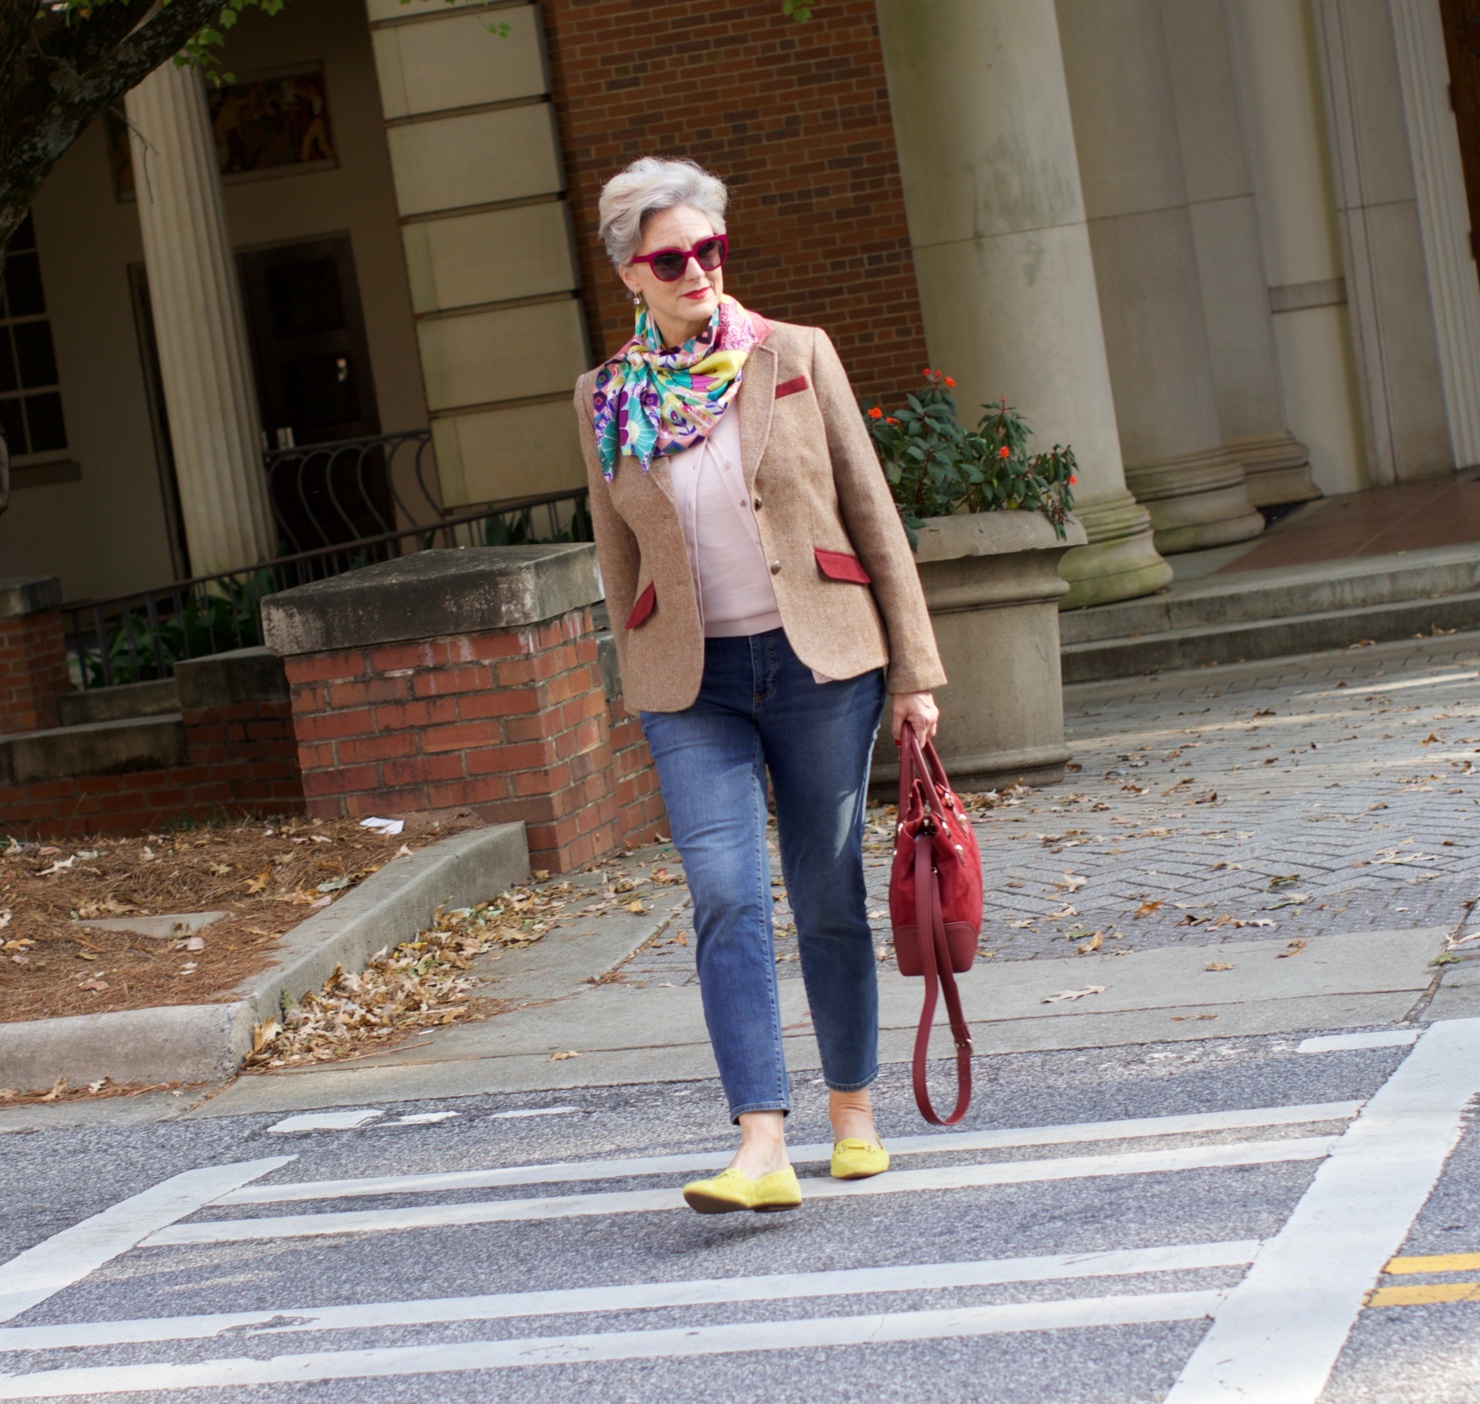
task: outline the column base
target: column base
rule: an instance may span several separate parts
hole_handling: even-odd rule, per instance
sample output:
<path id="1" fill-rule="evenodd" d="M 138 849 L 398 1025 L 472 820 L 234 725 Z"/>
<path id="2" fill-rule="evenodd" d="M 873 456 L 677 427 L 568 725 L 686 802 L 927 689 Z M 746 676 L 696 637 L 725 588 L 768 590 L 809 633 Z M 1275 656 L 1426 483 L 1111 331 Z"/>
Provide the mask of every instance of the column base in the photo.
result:
<path id="1" fill-rule="evenodd" d="M 1313 481 L 1307 448 L 1286 429 L 1272 433 L 1242 436 L 1226 440 L 1223 448 L 1244 467 L 1248 496 L 1257 509 L 1306 502 L 1323 496 L 1322 490 Z"/>
<path id="2" fill-rule="evenodd" d="M 1250 500 L 1241 464 L 1220 447 L 1137 465 L 1125 465 L 1126 487 L 1149 512 L 1157 551 L 1169 554 L 1231 544 L 1255 537 L 1264 529 L 1264 519 Z"/>
<path id="3" fill-rule="evenodd" d="M 1150 595 L 1171 583 L 1173 569 L 1161 558 L 1154 543 L 1150 515 L 1127 491 L 1104 501 L 1076 507 L 1075 515 L 1086 530 L 1090 544 L 1069 550 L 1060 562 L 1059 573 L 1071 586 L 1059 603 L 1060 610 L 1108 603 Z"/>

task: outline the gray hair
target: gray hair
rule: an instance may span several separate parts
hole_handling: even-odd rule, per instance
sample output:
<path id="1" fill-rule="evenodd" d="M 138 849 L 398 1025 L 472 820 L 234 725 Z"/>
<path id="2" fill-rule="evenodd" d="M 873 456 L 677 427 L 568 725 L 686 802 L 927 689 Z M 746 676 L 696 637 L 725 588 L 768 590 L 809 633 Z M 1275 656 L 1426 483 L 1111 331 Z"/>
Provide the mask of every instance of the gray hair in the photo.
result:
<path id="1" fill-rule="evenodd" d="M 723 182 L 690 160 L 672 160 L 655 157 L 640 157 L 604 185 L 599 200 L 599 232 L 614 266 L 619 270 L 629 263 L 641 244 L 643 223 L 648 215 L 679 205 L 690 206 L 706 216 L 717 233 L 724 233 L 728 190 Z"/>

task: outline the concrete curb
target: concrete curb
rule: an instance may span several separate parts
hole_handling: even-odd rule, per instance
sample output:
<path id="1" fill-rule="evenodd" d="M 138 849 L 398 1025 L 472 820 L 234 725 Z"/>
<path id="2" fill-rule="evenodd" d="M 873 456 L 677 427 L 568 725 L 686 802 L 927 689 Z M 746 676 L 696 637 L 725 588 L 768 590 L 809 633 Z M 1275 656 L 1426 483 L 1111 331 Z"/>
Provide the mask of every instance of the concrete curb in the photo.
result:
<path id="1" fill-rule="evenodd" d="M 428 926 L 437 907 L 474 905 L 529 875 L 524 824 L 501 824 L 453 836 L 394 862 L 283 937 L 275 965 L 244 982 L 222 1003 L 157 1007 L 0 1025 L 0 1086 L 28 1090 L 49 1087 L 64 1075 L 74 1086 L 106 1077 L 116 1083 L 219 1082 L 233 1075 L 251 1048 L 254 1026 L 309 990 L 318 989 L 338 965 L 358 971 L 375 952 Z"/>

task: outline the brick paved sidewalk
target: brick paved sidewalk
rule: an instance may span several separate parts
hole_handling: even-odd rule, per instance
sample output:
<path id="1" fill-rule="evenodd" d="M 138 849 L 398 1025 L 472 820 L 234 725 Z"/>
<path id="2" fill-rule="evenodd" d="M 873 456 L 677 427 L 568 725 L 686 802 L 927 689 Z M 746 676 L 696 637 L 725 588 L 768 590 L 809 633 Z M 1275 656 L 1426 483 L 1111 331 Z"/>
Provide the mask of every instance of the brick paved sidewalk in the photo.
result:
<path id="1" fill-rule="evenodd" d="M 1480 634 L 1466 634 L 1066 689 L 1066 719 L 1078 768 L 1065 781 L 985 814 L 978 825 L 989 898 L 982 950 L 1004 960 L 1066 956 L 1098 935 L 1107 952 L 1278 936 L 1295 941 L 1318 934 L 1433 926 L 1456 930 L 1480 889 L 1471 830 L 1480 796 Z M 692 981 L 692 944 L 678 945 L 671 937 L 634 958 L 627 975 L 642 981 Z M 868 844 L 871 905 L 881 943 L 886 942 L 887 839 L 881 827 Z M 777 956 L 783 976 L 799 974 L 789 909 L 779 885 Z"/>

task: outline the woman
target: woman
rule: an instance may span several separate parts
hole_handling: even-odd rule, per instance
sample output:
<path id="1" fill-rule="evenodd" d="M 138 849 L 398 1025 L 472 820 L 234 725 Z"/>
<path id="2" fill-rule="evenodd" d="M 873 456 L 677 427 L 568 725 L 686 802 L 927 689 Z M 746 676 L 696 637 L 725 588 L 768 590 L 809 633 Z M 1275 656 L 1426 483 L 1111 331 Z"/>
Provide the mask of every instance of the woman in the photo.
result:
<path id="1" fill-rule="evenodd" d="M 821 330 L 765 320 L 723 293 L 726 187 L 692 162 L 642 158 L 608 182 L 600 198 L 601 237 L 637 309 L 634 337 L 617 355 L 579 381 L 575 399 L 588 470 L 596 542 L 628 705 L 639 709 L 693 898 L 702 1001 L 716 1061 L 742 1144 L 727 1171 L 684 1187 L 685 1200 L 700 1213 L 797 1208 L 802 1196 L 787 1157 L 782 1124 L 790 1106 L 778 1004 L 766 827 L 768 770 L 776 811 L 783 872 L 796 919 L 801 966 L 829 1094 L 834 1176 L 858 1179 L 887 1169 L 867 1090 L 877 1073 L 877 963 L 867 915 L 861 846 L 866 780 L 888 684 L 895 741 L 907 723 L 928 740 L 939 717 L 929 689 L 945 682 L 911 552 L 838 356 Z"/>

